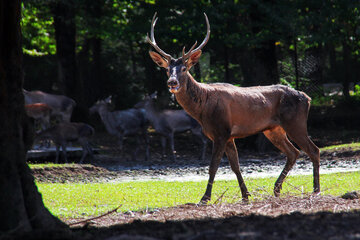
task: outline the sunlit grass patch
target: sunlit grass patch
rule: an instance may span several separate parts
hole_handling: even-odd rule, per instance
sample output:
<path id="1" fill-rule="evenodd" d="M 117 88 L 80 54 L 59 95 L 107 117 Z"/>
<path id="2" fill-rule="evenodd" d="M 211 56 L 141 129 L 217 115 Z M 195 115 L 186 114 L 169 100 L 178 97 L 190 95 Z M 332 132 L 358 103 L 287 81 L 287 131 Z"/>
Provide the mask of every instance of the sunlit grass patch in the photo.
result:
<path id="1" fill-rule="evenodd" d="M 96 216 L 113 209 L 121 205 L 120 211 L 134 211 L 149 210 L 157 208 L 168 207 L 189 203 L 198 203 L 204 193 L 207 181 L 193 182 L 194 181 L 184 182 L 147 181 L 145 182 L 123 182 L 119 183 L 65 184 L 58 183 L 52 184 L 37 183 L 39 190 L 43 194 L 44 203 L 53 214 L 61 218 L 70 218 Z M 339 173 L 322 175 L 320 180 L 323 195 L 329 195 L 340 196 L 346 192 L 360 189 L 360 171 L 355 172 Z M 217 203 L 221 202 L 234 203 L 241 201 L 241 193 L 237 183 L 234 179 L 230 181 L 220 180 L 214 183 L 211 203 Z M 284 181 L 281 197 L 286 197 L 287 195 L 298 196 L 311 193 L 313 187 L 312 183 L 313 179 L 312 175 L 290 176 Z M 276 178 L 272 177 L 268 178 L 249 178 L 244 180 L 251 194 L 250 201 L 258 201 L 266 199 L 273 195 L 273 188 Z"/>
<path id="2" fill-rule="evenodd" d="M 59 164 L 55 163 L 38 163 L 34 164 L 28 164 L 31 169 L 48 168 L 61 168 L 74 167 L 79 165 L 75 163 L 63 163 Z M 82 164 L 82 167 L 91 166 L 93 166 L 90 164 Z"/>
<path id="3" fill-rule="evenodd" d="M 338 145 L 335 145 L 324 147 L 319 150 L 323 151 L 337 151 L 345 149 L 350 149 L 354 151 L 360 150 L 360 142 L 355 142 L 351 143 Z"/>

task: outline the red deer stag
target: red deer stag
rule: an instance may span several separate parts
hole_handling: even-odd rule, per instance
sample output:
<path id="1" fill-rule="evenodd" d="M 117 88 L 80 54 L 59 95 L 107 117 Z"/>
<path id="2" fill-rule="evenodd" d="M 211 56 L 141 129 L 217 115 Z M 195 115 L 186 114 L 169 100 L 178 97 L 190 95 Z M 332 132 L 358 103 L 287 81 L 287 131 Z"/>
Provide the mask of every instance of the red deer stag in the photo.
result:
<path id="1" fill-rule="evenodd" d="M 151 39 L 147 36 L 147 40 L 158 53 L 150 51 L 150 56 L 155 63 L 167 71 L 168 78 L 167 82 L 170 92 L 174 94 L 179 104 L 194 118 L 202 125 L 204 134 L 213 141 L 213 151 L 209 171 L 209 178 L 206 191 L 200 202 L 205 203 L 210 200 L 214 178 L 222 156 L 225 152 L 232 168 L 237 177 L 242 194 L 242 198 L 246 201 L 250 195 L 245 184 L 240 171 L 237 149 L 234 142 L 234 138 L 241 138 L 261 132 L 278 148 L 287 156 L 286 165 L 275 183 L 274 190 L 275 196 L 279 196 L 283 181 L 293 166 L 299 154 L 299 150 L 289 141 L 288 137 L 294 141 L 310 158 L 313 164 L 313 193 L 320 193 L 319 172 L 320 156 L 318 147 L 309 139 L 307 131 L 307 119 L 311 100 L 305 93 L 280 85 L 252 87 L 239 87 L 224 83 L 206 84 L 196 82 L 189 72 L 190 68 L 197 63 L 202 53 L 201 49 L 206 45 L 210 36 L 210 25 L 206 15 L 207 34 L 202 43 L 196 49 L 197 41 L 186 54 L 184 46 L 181 57 L 176 59 L 159 48 L 154 37 L 154 27 L 157 20 L 155 12 L 151 26 Z"/>

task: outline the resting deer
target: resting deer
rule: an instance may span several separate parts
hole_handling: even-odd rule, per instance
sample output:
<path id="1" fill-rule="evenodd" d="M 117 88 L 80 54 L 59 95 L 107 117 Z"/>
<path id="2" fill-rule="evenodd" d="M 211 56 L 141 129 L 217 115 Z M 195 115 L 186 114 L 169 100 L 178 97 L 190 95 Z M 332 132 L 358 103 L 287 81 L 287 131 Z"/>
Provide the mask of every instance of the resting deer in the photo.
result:
<path id="1" fill-rule="evenodd" d="M 56 125 L 41 132 L 36 135 L 35 141 L 46 140 L 52 140 L 56 147 L 56 158 L 55 162 L 58 163 L 59 158 L 60 146 L 61 146 L 64 158 L 67 164 L 67 154 L 66 149 L 67 143 L 76 141 L 80 143 L 83 149 L 83 153 L 79 163 L 82 163 L 85 158 L 88 154 L 93 155 L 93 152 L 90 146 L 88 141 L 90 137 L 94 135 L 94 129 L 90 125 L 83 123 L 68 122 L 64 122 Z"/>
<path id="2" fill-rule="evenodd" d="M 309 139 L 307 131 L 307 120 L 311 99 L 305 93 L 280 85 L 243 88 L 224 83 L 208 84 L 198 83 L 188 71 L 199 61 L 203 48 L 209 40 L 210 34 L 210 25 L 206 15 L 207 34 L 202 43 L 196 48 L 196 42 L 186 54 L 184 46 L 181 57 L 176 59 L 159 48 L 154 37 L 154 27 L 157 20 L 155 12 L 151 26 L 151 39 L 147 36 L 147 40 L 157 52 L 149 51 L 150 56 L 155 63 L 161 67 L 166 69 L 168 77 L 167 83 L 170 92 L 174 94 L 177 101 L 185 110 L 189 114 L 201 124 L 204 134 L 213 141 L 213 150 L 209 172 L 209 178 L 206 190 L 200 202 L 207 203 L 210 199 L 214 178 L 222 156 L 225 152 L 230 163 L 232 169 L 236 174 L 241 191 L 243 200 L 248 200 L 249 193 L 242 177 L 240 170 L 237 150 L 234 142 L 234 138 L 241 138 L 261 132 L 278 148 L 287 155 L 287 162 L 281 174 L 275 183 L 274 192 L 275 196 L 279 196 L 283 181 L 293 166 L 299 154 L 299 150 L 289 141 L 288 137 L 294 141 L 310 158 L 313 164 L 313 187 L 314 193 L 320 193 L 319 172 L 320 155 L 318 147 Z"/>
<path id="3" fill-rule="evenodd" d="M 123 138 L 126 136 L 135 135 L 137 140 L 137 144 L 133 155 L 133 159 L 136 160 L 138 149 L 141 142 L 141 136 L 145 139 L 146 149 L 145 160 L 149 159 L 149 142 L 147 133 L 148 123 L 145 116 L 145 111 L 138 109 L 130 109 L 119 111 L 110 112 L 108 108 L 112 101 L 110 96 L 104 100 L 100 100 L 95 103 L 89 110 L 91 114 L 97 112 L 100 116 L 109 134 L 117 136 L 119 140 L 119 145 L 121 152 L 123 149 Z"/>
<path id="4" fill-rule="evenodd" d="M 160 111 L 156 109 L 154 105 L 154 101 L 157 97 L 157 92 L 155 92 L 149 96 L 146 96 L 144 100 L 135 105 L 135 108 L 144 108 L 146 111 L 146 116 L 149 121 L 156 131 L 158 133 L 162 135 L 161 139 L 162 147 L 162 152 L 165 156 L 166 148 L 166 138 L 168 139 L 170 144 L 172 155 L 172 159 L 175 160 L 174 134 L 178 132 L 183 132 L 189 130 L 195 135 L 200 138 L 201 142 L 203 143 L 203 147 L 200 158 L 204 161 L 206 153 L 207 138 L 202 134 L 202 130 L 200 126 L 197 121 L 192 118 L 183 110 L 166 110 Z"/>
<path id="5" fill-rule="evenodd" d="M 52 110 L 52 111 L 51 115 L 56 117 L 60 116 L 62 120 L 66 122 L 70 122 L 71 116 L 74 108 L 76 104 L 74 100 L 66 96 L 60 95 L 51 94 L 40 91 L 28 91 L 24 89 L 23 90 L 23 91 L 25 99 L 25 103 L 27 104 L 40 103 L 44 103 L 48 105 Z"/>

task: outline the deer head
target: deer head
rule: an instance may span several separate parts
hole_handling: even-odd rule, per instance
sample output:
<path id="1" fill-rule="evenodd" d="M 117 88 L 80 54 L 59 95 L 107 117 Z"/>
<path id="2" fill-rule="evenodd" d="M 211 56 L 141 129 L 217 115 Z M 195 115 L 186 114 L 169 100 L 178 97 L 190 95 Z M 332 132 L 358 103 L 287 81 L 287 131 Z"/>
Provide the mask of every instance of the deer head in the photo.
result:
<path id="1" fill-rule="evenodd" d="M 92 114 L 96 112 L 100 112 L 98 111 L 102 108 L 106 108 L 107 109 L 110 104 L 111 106 L 112 102 L 112 96 L 111 96 L 107 97 L 107 98 L 103 100 L 99 100 L 91 107 L 89 109 L 90 114 Z"/>
<path id="2" fill-rule="evenodd" d="M 197 42 L 191 47 L 189 51 L 185 53 L 185 47 L 183 48 L 181 57 L 176 59 L 159 48 L 155 40 L 154 33 L 154 28 L 157 20 L 155 12 L 152 20 L 151 29 L 151 40 L 147 34 L 147 40 L 154 49 L 158 52 L 151 51 L 149 52 L 150 56 L 155 63 L 159 66 L 166 69 L 168 78 L 167 82 L 169 89 L 170 93 L 175 93 L 179 92 L 182 86 L 182 79 L 189 74 L 188 71 L 198 62 L 202 52 L 201 49 L 205 46 L 209 39 L 210 35 L 210 25 L 206 14 L 204 13 L 205 18 L 207 26 L 207 33 L 205 38 L 201 44 L 196 48 Z"/>

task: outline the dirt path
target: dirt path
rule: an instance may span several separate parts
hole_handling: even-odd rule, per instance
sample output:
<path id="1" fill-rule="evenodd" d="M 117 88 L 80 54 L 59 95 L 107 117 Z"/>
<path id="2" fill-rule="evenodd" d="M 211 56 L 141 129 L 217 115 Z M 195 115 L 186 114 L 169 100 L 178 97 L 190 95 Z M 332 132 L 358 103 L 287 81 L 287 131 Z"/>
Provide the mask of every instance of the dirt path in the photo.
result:
<path id="1" fill-rule="evenodd" d="M 92 164 L 81 165 L 77 164 L 67 165 L 61 167 L 41 168 L 32 170 L 37 180 L 43 182 L 106 182 L 113 181 L 118 182 L 122 181 L 153 180 L 178 181 L 201 180 L 207 180 L 208 176 L 208 162 L 203 162 L 191 156 L 180 156 L 174 161 L 152 157 L 152 161 L 135 161 L 123 160 L 117 156 L 104 155 L 97 155 Z M 278 176 L 285 164 L 285 157 L 281 154 L 274 152 L 265 154 L 244 154 L 240 159 L 241 168 L 244 177 L 255 177 Z M 360 151 L 343 150 L 335 152 L 323 152 L 321 155 L 321 161 L 320 174 L 336 172 L 355 171 L 360 170 Z M 312 164 L 303 154 L 289 174 L 291 175 L 308 174 L 312 174 Z M 236 179 L 226 159 L 223 158 L 215 179 Z"/>

